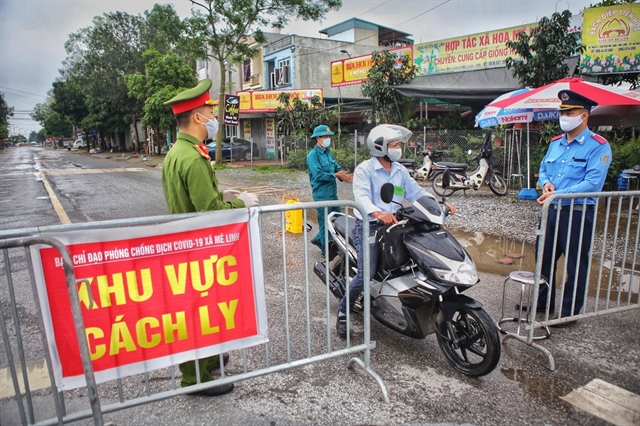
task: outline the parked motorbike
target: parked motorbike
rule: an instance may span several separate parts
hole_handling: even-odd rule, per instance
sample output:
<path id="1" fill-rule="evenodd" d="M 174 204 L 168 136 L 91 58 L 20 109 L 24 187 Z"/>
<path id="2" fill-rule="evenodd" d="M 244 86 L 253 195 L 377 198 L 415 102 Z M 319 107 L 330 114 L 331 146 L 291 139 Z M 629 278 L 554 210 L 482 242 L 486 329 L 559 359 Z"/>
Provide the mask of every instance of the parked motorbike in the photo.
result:
<path id="1" fill-rule="evenodd" d="M 444 155 L 444 151 L 435 151 L 425 150 L 420 153 L 423 157 L 423 164 L 416 168 L 416 160 L 412 159 L 400 159 L 398 162 L 407 168 L 411 177 L 417 180 L 432 180 L 438 173 L 442 173 L 444 169 L 438 166 L 436 162 Z M 449 162 L 444 164 L 450 164 Z"/>
<path id="2" fill-rule="evenodd" d="M 382 324 L 404 335 L 418 339 L 422 339 L 435 332 L 438 344 L 448 362 L 458 371 L 471 376 L 482 376 L 490 373 L 498 364 L 501 352 L 499 336 L 495 324 L 479 302 L 461 293 L 479 282 L 476 266 L 467 252 L 443 226 L 444 220 L 443 206 L 430 196 L 424 196 L 409 206 L 402 207 L 395 214 L 399 223 L 379 228 L 375 239 L 383 245 L 381 259 L 371 282 L 371 315 Z M 355 247 L 352 243 L 350 233 L 355 226 L 355 218 L 335 211 L 328 216 L 327 226 L 338 254 L 330 261 L 328 269 L 323 260 L 314 265 L 314 272 L 324 283 L 328 282 L 331 292 L 340 300 L 348 287 L 347 277 L 352 278 L 357 271 L 358 263 Z M 381 199 L 387 203 L 392 202 L 394 186 L 387 182 L 381 192 Z M 450 172 L 446 172 L 444 184 L 448 183 Z M 345 270 L 348 258 L 349 271 Z"/>
<path id="3" fill-rule="evenodd" d="M 465 191 L 469 189 L 478 190 L 483 183 L 488 185 L 490 189 L 495 195 L 504 196 L 508 193 L 508 186 L 500 172 L 494 169 L 493 164 L 494 159 L 493 154 L 491 136 L 491 132 L 487 132 L 484 139 L 482 149 L 473 159 L 478 162 L 478 168 L 469 174 L 466 173 L 468 165 L 463 163 L 446 166 L 442 163 L 439 165 L 443 168 L 448 168 L 451 172 L 451 183 L 446 189 L 443 185 L 443 174 L 439 173 L 434 176 L 432 184 L 433 191 L 440 196 L 450 196 L 455 192 L 461 190 Z"/>

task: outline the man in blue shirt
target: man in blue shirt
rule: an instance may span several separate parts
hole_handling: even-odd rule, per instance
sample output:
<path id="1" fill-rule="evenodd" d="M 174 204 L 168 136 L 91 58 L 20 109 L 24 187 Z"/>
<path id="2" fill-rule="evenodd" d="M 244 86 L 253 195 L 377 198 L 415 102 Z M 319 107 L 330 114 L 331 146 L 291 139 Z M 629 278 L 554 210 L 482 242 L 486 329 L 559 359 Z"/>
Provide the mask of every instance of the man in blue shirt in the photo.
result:
<path id="1" fill-rule="evenodd" d="M 363 220 L 369 221 L 370 236 L 374 235 L 379 226 L 389 225 L 398 222 L 394 214 L 401 206 L 403 198 L 412 202 L 426 195 L 433 197 L 410 176 L 406 168 L 397 162 L 401 157 L 402 152 L 401 143 L 407 141 L 413 132 L 401 126 L 384 124 L 376 127 L 367 136 L 367 146 L 372 157 L 358 165 L 354 173 L 353 182 L 353 193 L 355 202 L 361 204 L 367 213 L 367 218 L 362 218 L 358 210 L 354 211 L 357 218 L 355 227 L 352 232 L 359 262 L 363 257 L 363 244 L 367 241 L 363 236 Z M 364 285 L 362 268 L 358 268 L 358 272 L 351 281 L 349 287 L 349 312 L 353 311 L 354 305 L 363 290 Z M 346 338 L 346 317 L 347 307 L 345 294 L 340 303 L 336 327 L 338 335 L 342 338 Z M 377 269 L 380 248 L 379 244 L 370 244 L 370 277 L 373 277 Z M 384 203 L 380 196 L 380 188 L 387 182 L 392 183 L 395 187 L 393 200 L 397 203 Z M 455 213 L 455 209 L 447 204 L 452 214 Z"/>
<path id="2" fill-rule="evenodd" d="M 331 143 L 331 138 L 334 134 L 327 125 L 319 125 L 314 130 L 311 139 L 315 141 L 316 145 L 309 153 L 307 157 L 307 167 L 312 188 L 312 195 L 314 201 L 338 200 L 336 178 L 348 183 L 352 183 L 352 177 L 343 171 L 334 158 L 329 148 Z M 310 242 L 321 249 L 323 255 L 325 255 L 325 217 L 334 211 L 340 211 L 339 207 L 317 208 L 319 230 L 317 235 Z"/>
<path id="3" fill-rule="evenodd" d="M 583 192 L 600 192 L 603 187 L 612 158 L 611 148 L 606 139 L 587 129 L 591 109 L 598 103 L 570 90 L 562 90 L 557 94 L 561 101 L 560 110 L 560 127 L 566 133 L 553 138 L 540 166 L 539 175 L 539 184 L 544 193 L 537 200 L 541 205 L 551 194 L 563 194 Z M 561 317 L 579 314 L 583 304 L 588 276 L 588 270 L 596 199 L 591 197 L 586 199 L 576 198 L 571 212 L 571 199 L 554 200 L 550 208 L 546 225 L 541 274 L 548 279 L 551 290 L 550 312 L 554 312 L 555 304 L 557 262 L 560 256 L 564 254 L 567 271 L 567 278 L 562 300 Z M 547 286 L 540 288 L 537 311 L 545 312 L 547 301 Z M 559 217 L 557 239 L 553 247 L 558 213 Z M 575 320 L 555 325 L 560 327 L 574 324 Z M 575 303 L 572 311 L 573 292 L 575 291 Z M 539 239 L 536 245 L 536 254 L 538 249 Z"/>

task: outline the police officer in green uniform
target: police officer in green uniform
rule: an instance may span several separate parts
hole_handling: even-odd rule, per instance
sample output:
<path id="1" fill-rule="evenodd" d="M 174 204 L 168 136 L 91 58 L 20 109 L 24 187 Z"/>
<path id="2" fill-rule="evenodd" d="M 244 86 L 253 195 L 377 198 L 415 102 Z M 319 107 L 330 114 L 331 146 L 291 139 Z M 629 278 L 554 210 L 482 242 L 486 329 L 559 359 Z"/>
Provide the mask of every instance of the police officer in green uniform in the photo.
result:
<path id="1" fill-rule="evenodd" d="M 334 134 L 327 125 L 319 125 L 314 130 L 311 139 L 316 141 L 316 145 L 309 153 L 307 157 L 307 167 L 312 189 L 312 196 L 314 201 L 338 200 L 336 178 L 348 183 L 352 183 L 352 176 L 343 171 L 334 158 L 329 148 L 331 143 L 331 138 Z M 325 208 L 317 208 L 319 230 L 317 235 L 310 242 L 319 247 L 324 255 L 326 246 L 324 238 L 325 230 Z M 326 216 L 334 211 L 340 211 L 339 207 L 326 208 Z"/>
<path id="2" fill-rule="evenodd" d="M 258 206 L 258 199 L 255 194 L 230 190 L 222 192 L 218 189 L 218 184 L 204 140 L 215 138 L 218 130 L 218 123 L 213 113 L 212 101 L 208 92 L 212 84 L 211 80 L 204 79 L 194 88 L 182 92 L 164 103 L 171 106 L 177 122 L 179 130 L 175 144 L 166 155 L 162 168 L 162 184 L 169 211 L 174 214 Z M 220 366 L 219 355 L 199 360 L 200 382 L 213 381 L 212 372 Z M 197 384 L 196 367 L 194 360 L 179 365 L 182 376 L 181 386 L 185 387 Z M 223 395 L 233 390 L 233 383 L 207 389 L 193 394 L 208 396 Z M 224 354 L 223 359 L 225 365 L 228 360 L 228 354 Z"/>
<path id="3" fill-rule="evenodd" d="M 557 94 L 561 101 L 559 124 L 564 133 L 552 138 L 547 152 L 540 165 L 539 174 L 539 184 L 544 193 L 538 198 L 538 203 L 543 204 L 547 198 L 553 194 L 564 194 L 602 191 L 612 159 L 612 152 L 607 140 L 589 129 L 588 124 L 591 108 L 598 106 L 596 102 L 570 90 L 562 90 Z M 592 238 L 596 200 L 592 197 L 575 199 L 571 210 L 571 199 L 554 200 L 549 209 L 545 233 L 545 242 L 542 257 L 541 275 L 549 279 L 551 292 L 550 313 L 555 311 L 557 261 L 562 254 L 565 258 L 567 275 L 561 306 L 561 318 L 579 314 L 583 304 L 588 276 L 589 254 Z M 537 310 L 545 313 L 548 297 L 547 286 L 542 286 L 539 291 Z M 575 320 L 556 324 L 555 327 L 564 327 L 575 323 Z M 557 224 L 557 240 L 554 248 L 554 237 Z M 540 236 L 535 248 L 537 254 Z M 554 276 L 550 277 L 552 266 L 554 271 Z M 575 304 L 572 308 L 575 290 Z"/>

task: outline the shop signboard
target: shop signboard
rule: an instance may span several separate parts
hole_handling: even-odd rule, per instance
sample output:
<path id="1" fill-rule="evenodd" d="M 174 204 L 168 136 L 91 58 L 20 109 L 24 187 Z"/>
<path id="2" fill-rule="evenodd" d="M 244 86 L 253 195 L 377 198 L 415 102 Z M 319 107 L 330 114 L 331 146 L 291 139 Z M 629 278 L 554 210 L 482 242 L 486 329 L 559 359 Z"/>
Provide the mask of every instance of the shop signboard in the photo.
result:
<path id="1" fill-rule="evenodd" d="M 359 84 L 368 80 L 368 72 L 372 65 L 371 61 L 372 55 L 368 54 L 349 58 L 337 60 L 331 62 L 331 87 L 338 87 Z M 408 56 L 411 62 L 413 59 L 413 50 L 412 46 L 389 49 L 389 51 L 395 53 L 400 60 L 404 56 Z"/>
<path id="2" fill-rule="evenodd" d="M 320 102 L 323 102 L 323 89 L 295 89 L 293 90 L 275 90 L 245 91 L 236 93 L 240 98 L 240 113 L 265 112 L 275 112 L 277 108 L 281 105 L 278 99 L 281 93 L 288 93 L 291 100 L 297 98 L 309 104 L 312 97 L 317 96 Z"/>
<path id="3" fill-rule="evenodd" d="M 266 124 L 266 160 L 275 160 L 276 158 L 275 154 L 276 150 L 275 139 L 276 141 L 275 134 L 275 118 L 266 118 L 265 122 Z"/>
<path id="4" fill-rule="evenodd" d="M 238 126 L 239 122 L 239 105 L 240 97 L 231 95 L 225 95 L 224 125 Z"/>
<path id="5" fill-rule="evenodd" d="M 582 43 L 586 48 L 582 55 L 579 69 L 581 74 L 588 74 L 592 75 L 618 73 L 631 73 L 640 72 L 640 3 L 636 3 L 586 9 L 584 13 L 582 35 Z"/>
<path id="6" fill-rule="evenodd" d="M 514 27 L 452 38 L 423 43 L 414 46 L 414 65 L 416 66 L 417 76 L 422 76 L 443 73 L 459 72 L 500 67 L 504 67 L 506 58 L 515 54 L 504 44 L 508 41 L 517 40 L 518 34 L 523 31 L 530 33 L 537 23 Z"/>

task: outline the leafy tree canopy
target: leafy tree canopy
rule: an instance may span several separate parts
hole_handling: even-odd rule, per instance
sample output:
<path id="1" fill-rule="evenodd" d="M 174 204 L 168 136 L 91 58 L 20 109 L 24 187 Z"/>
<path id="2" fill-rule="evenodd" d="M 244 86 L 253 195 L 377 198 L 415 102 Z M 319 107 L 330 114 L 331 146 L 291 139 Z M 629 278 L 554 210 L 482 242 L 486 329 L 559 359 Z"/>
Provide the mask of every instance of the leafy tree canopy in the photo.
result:
<path id="1" fill-rule="evenodd" d="M 276 110 L 279 131 L 285 134 L 299 137 L 311 135 L 315 127 L 321 124 L 326 124 L 330 126 L 337 120 L 337 111 L 324 108 L 318 96 L 312 97 L 309 103 L 303 101 L 296 97 L 292 99 L 290 93 L 282 92 L 278 97 L 279 104 Z"/>
<path id="2" fill-rule="evenodd" d="M 580 36 L 579 32 L 567 33 L 570 26 L 571 11 L 566 10 L 560 13 L 555 13 L 550 17 L 543 17 L 539 22 L 537 27 L 533 28 L 530 34 L 524 31 L 519 33 L 517 39 L 506 42 L 506 46 L 514 50 L 517 56 L 506 58 L 506 67 L 511 70 L 514 76 L 518 78 L 523 87 L 539 87 L 567 76 L 569 72 L 569 67 L 564 60 L 583 51 L 583 47 L 580 43 Z"/>
<path id="3" fill-rule="evenodd" d="M 9 107 L 4 97 L 4 93 L 0 92 L 0 140 L 8 138 L 9 134 L 9 123 L 8 121 L 9 117 L 13 116 L 14 112 L 14 107 Z"/>
<path id="4" fill-rule="evenodd" d="M 252 58 L 259 52 L 259 48 L 252 48 L 244 42 L 249 37 L 253 38 L 258 45 L 267 41 L 260 28 L 268 27 L 283 28 L 292 19 L 320 21 L 329 10 L 338 10 L 342 5 L 341 0 L 195 0 L 188 0 L 194 5 L 201 7 L 204 11 L 204 17 L 209 26 L 207 33 L 210 57 L 219 63 L 221 80 L 220 89 L 219 104 L 224 106 L 224 97 L 226 82 L 227 66 L 245 59 Z M 217 137 L 216 161 L 222 164 L 222 140 L 224 127 L 220 125 Z M 219 121 L 222 122 L 224 109 L 220 108 Z M 203 16 L 198 12 L 194 11 L 194 16 Z"/>
<path id="5" fill-rule="evenodd" d="M 372 109 L 366 113 L 366 118 L 372 121 L 376 120 L 382 123 L 402 123 L 406 104 L 410 104 L 412 100 L 401 99 L 393 87 L 411 82 L 415 78 L 416 70 L 408 56 L 404 55 L 398 56 L 397 54 L 385 50 L 383 51 L 373 51 L 371 60 L 372 65 L 368 73 L 368 81 L 361 84 L 361 95 L 371 99 Z"/>

